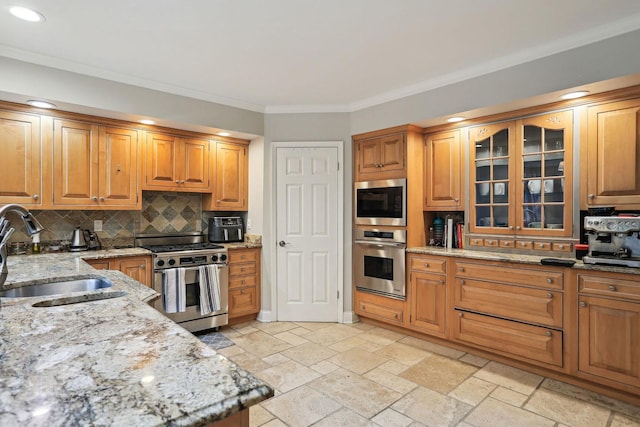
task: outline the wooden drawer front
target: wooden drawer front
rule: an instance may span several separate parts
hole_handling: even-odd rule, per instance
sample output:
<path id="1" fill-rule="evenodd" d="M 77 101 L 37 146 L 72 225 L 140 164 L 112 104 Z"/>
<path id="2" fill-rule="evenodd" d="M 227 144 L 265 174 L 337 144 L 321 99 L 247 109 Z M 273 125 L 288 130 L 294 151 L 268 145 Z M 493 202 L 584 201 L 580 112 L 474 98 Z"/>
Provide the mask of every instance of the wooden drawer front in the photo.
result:
<path id="1" fill-rule="evenodd" d="M 529 249 L 527 250 L 533 249 L 533 242 L 531 241 L 522 241 L 518 240 L 517 242 L 516 240 L 516 248 L 519 249 Z"/>
<path id="2" fill-rule="evenodd" d="M 572 252 L 574 246 L 570 243 L 552 243 L 552 249 L 553 251 L 564 252 L 568 252 L 566 253 Z"/>
<path id="3" fill-rule="evenodd" d="M 535 286 L 553 289 L 563 289 L 563 273 L 552 271 L 548 271 L 537 269 L 535 270 L 523 268 L 502 267 L 491 265 L 486 265 L 474 264 L 463 262 L 455 262 L 455 268 L 456 276 L 475 279 L 497 281 L 509 284 L 515 284 L 529 286 Z"/>
<path id="4" fill-rule="evenodd" d="M 258 312 L 257 293 L 256 286 L 241 289 L 229 291 L 229 317 L 239 316 Z"/>
<path id="5" fill-rule="evenodd" d="M 445 274 L 446 272 L 446 260 L 439 259 L 420 256 L 412 256 L 411 259 L 410 267 L 412 271 L 419 271 L 432 273 Z"/>
<path id="6" fill-rule="evenodd" d="M 563 328 L 563 296 L 561 292 L 507 285 L 489 282 L 457 278 L 455 282 L 455 289 L 454 298 L 456 307 L 502 317 L 554 327 Z"/>
<path id="7" fill-rule="evenodd" d="M 98 270 L 107 270 L 111 269 L 110 266 L 110 260 L 106 259 L 98 259 L 94 260 L 86 260 L 86 262 L 94 268 Z"/>
<path id="8" fill-rule="evenodd" d="M 469 246 L 473 246 L 478 247 L 484 246 L 484 239 L 480 238 L 470 238 L 469 241 Z"/>
<path id="9" fill-rule="evenodd" d="M 537 250 L 547 251 L 551 250 L 551 243 L 547 242 L 534 242 L 534 249 Z"/>
<path id="10" fill-rule="evenodd" d="M 499 247 L 504 248 L 514 248 L 515 246 L 515 241 L 513 240 L 500 240 L 499 243 Z"/>
<path id="11" fill-rule="evenodd" d="M 229 260 L 229 264 L 240 263 L 251 261 L 257 261 L 258 251 L 257 249 L 239 250 L 233 249 L 228 251 Z"/>
<path id="12" fill-rule="evenodd" d="M 399 324 L 403 324 L 403 310 L 381 305 L 366 301 L 358 301 L 358 314 L 391 323 Z"/>
<path id="13" fill-rule="evenodd" d="M 562 332 L 502 319 L 476 314 L 457 311 L 454 317 L 453 336 L 456 340 L 511 355 L 557 366 L 562 366 L 562 353 L 563 337 Z"/>
<path id="14" fill-rule="evenodd" d="M 255 261 L 250 263 L 236 264 L 229 264 L 229 276 L 244 275 L 256 275 L 256 265 Z"/>
<path id="15" fill-rule="evenodd" d="M 499 241 L 496 239 L 484 239 L 484 246 L 487 247 L 498 247 L 499 245 Z"/>
<path id="16" fill-rule="evenodd" d="M 640 281 L 631 281 L 604 277 L 580 275 L 578 277 L 578 291 L 583 294 L 588 294 L 635 300 L 640 300 Z"/>
<path id="17" fill-rule="evenodd" d="M 249 286 L 255 286 L 257 283 L 257 275 L 248 275 L 246 276 L 237 276 L 229 277 L 229 289 L 236 289 Z"/>

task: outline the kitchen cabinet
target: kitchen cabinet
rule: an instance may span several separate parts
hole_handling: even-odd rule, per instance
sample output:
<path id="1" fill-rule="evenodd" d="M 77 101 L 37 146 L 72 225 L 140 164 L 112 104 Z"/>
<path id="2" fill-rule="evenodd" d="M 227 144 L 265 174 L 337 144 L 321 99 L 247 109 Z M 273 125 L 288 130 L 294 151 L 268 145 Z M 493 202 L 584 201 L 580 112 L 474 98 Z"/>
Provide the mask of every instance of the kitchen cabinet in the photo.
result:
<path id="1" fill-rule="evenodd" d="M 255 318 L 260 309 L 260 248 L 244 248 L 240 249 L 228 249 L 229 260 L 228 264 L 229 272 L 229 311 L 228 316 L 230 320 L 240 318 L 244 320 L 249 316 Z"/>
<path id="2" fill-rule="evenodd" d="M 453 131 L 427 135 L 425 139 L 424 160 L 425 167 L 424 184 L 425 191 L 424 210 L 443 210 L 460 211 L 464 209 L 464 195 L 462 189 L 462 155 L 459 129 Z"/>
<path id="3" fill-rule="evenodd" d="M 564 272 L 560 269 L 529 268 L 507 265 L 497 265 L 455 260 L 455 269 L 452 336 L 455 340 L 532 363 L 546 366 L 563 368 L 564 303 Z"/>
<path id="4" fill-rule="evenodd" d="M 640 285 L 637 280 L 629 280 L 629 276 L 601 273 L 580 273 L 578 279 L 578 375 L 601 382 L 603 381 L 617 387 L 621 385 L 634 387 L 633 391 L 637 394 L 640 390 Z"/>
<path id="5" fill-rule="evenodd" d="M 203 194 L 203 209 L 208 210 L 237 211 L 248 211 L 248 205 L 247 197 L 248 191 L 248 148 L 246 143 L 235 143 L 220 141 L 214 141 L 215 145 L 213 175 L 213 191 L 210 193 Z"/>
<path id="6" fill-rule="evenodd" d="M 141 209 L 141 204 L 138 183 L 138 150 L 139 130 L 118 128 L 88 123 L 56 119 L 54 123 L 53 148 L 53 207 L 71 209 L 75 208 L 90 209 Z"/>
<path id="7" fill-rule="evenodd" d="M 0 182 L 0 204 L 7 204 L 16 203 L 31 209 L 36 209 L 42 206 L 43 177 L 41 164 L 42 148 L 40 121 L 39 116 L 6 111 L 0 111 L 0 145 L 2 149 L 2 156 L 0 156 L 0 168 L 3 172 Z"/>
<path id="8" fill-rule="evenodd" d="M 398 326 L 403 326 L 405 321 L 406 303 L 405 301 L 365 292 L 354 290 L 355 310 L 356 314 L 386 323 Z"/>
<path id="9" fill-rule="evenodd" d="M 211 190 L 210 175 L 210 141 L 206 139 L 191 138 L 152 132 L 147 132 L 146 137 L 145 177 L 143 186 L 143 190 L 205 192 Z"/>
<path id="10" fill-rule="evenodd" d="M 151 256 L 131 256 L 129 257 L 108 258 L 94 259 L 90 259 L 84 260 L 90 265 L 96 269 L 101 270 L 115 270 L 120 271 L 132 278 L 149 287 L 152 287 L 152 281 Z"/>
<path id="11" fill-rule="evenodd" d="M 356 181 L 362 181 L 397 178 L 406 176 L 405 165 L 405 134 L 401 132 L 391 134 L 357 141 L 354 141 L 356 152 Z"/>
<path id="12" fill-rule="evenodd" d="M 410 317 L 409 324 L 411 328 L 424 333 L 441 337 L 446 337 L 446 259 L 412 254 L 408 258 L 409 264 L 410 308 Z"/>
<path id="13" fill-rule="evenodd" d="M 532 237 L 571 237 L 573 229 L 572 216 L 572 167 L 573 111 L 561 111 L 514 121 L 470 128 L 470 233 L 476 233 Z"/>
<path id="14" fill-rule="evenodd" d="M 586 161 L 582 161 L 583 167 L 581 172 L 586 178 L 586 190 L 582 189 L 586 196 L 586 207 L 605 206 L 614 206 L 621 210 L 628 209 L 640 209 L 640 99 L 628 100 L 603 104 L 589 107 L 587 114 L 587 146 Z"/>

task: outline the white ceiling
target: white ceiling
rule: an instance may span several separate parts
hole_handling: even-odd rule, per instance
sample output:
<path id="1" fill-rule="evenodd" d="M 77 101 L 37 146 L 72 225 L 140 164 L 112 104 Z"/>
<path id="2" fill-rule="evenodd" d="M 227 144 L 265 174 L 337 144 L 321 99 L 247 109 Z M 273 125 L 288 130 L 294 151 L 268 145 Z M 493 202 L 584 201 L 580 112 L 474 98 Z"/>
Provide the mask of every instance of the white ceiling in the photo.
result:
<path id="1" fill-rule="evenodd" d="M 0 55 L 43 65 L 256 111 L 271 112 L 315 111 L 352 111 L 483 74 L 640 28 L 640 0 L 587 1 L 583 0 L 194 0 L 122 0 L 100 1 L 74 0 L 0 0 Z M 46 22 L 37 24 L 20 21 L 8 14 L 9 5 L 32 6 L 46 17 Z"/>

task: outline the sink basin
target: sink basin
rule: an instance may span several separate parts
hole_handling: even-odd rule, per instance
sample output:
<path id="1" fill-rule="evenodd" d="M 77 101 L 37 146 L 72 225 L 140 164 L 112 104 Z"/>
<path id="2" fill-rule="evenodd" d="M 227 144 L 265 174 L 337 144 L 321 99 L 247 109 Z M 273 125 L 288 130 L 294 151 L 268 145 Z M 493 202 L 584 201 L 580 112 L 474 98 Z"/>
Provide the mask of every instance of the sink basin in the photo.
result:
<path id="1" fill-rule="evenodd" d="M 112 287 L 113 283 L 107 279 L 97 278 L 87 278 L 74 280 L 60 281 L 42 284 L 26 286 L 12 289 L 0 292 L 0 297 L 11 298 L 48 296 L 76 292 L 91 291 L 99 289 Z"/>

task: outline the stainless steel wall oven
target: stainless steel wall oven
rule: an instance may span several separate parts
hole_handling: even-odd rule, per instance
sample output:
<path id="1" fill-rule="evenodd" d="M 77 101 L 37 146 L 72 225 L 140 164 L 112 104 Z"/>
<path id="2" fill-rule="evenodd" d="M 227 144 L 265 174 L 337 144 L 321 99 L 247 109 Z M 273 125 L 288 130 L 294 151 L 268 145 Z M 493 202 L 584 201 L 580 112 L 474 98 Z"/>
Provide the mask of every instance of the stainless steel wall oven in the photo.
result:
<path id="1" fill-rule="evenodd" d="M 354 244 L 354 264 L 356 289 L 360 291 L 369 292 L 403 300 L 406 300 L 405 268 L 406 230 L 392 230 L 376 229 L 372 230 L 356 229 Z"/>

